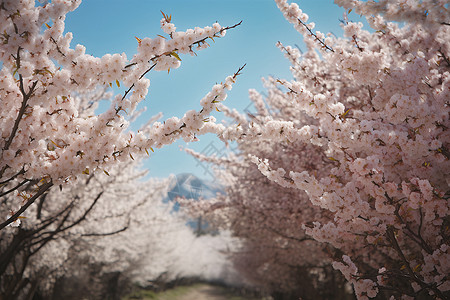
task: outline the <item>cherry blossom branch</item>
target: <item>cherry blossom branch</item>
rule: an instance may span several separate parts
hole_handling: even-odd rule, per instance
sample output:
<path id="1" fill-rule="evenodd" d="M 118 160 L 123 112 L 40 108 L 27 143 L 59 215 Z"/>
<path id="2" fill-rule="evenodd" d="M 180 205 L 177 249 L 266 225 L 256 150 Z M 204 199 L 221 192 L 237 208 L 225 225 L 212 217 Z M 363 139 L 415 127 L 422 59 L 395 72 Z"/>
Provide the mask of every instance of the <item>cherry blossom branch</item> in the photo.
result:
<path id="1" fill-rule="evenodd" d="M 325 44 L 325 42 L 318 38 L 318 37 L 300 18 L 297 18 L 298 22 L 305 27 L 312 37 L 313 36 L 322 46 L 322 48 L 324 48 L 332 52 L 334 52 L 334 50 L 329 46 Z"/>
<path id="2" fill-rule="evenodd" d="M 34 201 L 47 191 L 49 188 L 53 186 L 53 182 L 47 182 L 40 186 L 38 191 L 37 191 L 35 195 L 28 199 L 25 205 L 24 205 L 16 212 L 4 222 L 0 224 L 0 231 L 8 225 L 17 220 L 17 219 L 30 205 L 34 203 Z"/>
<path id="3" fill-rule="evenodd" d="M 13 180 L 19 176 L 25 173 L 25 171 L 23 167 L 19 172 L 14 175 L 6 180 L 0 182 L 0 185 L 2 185 L 9 182 Z M 3 167 L 5 168 L 1 170 L 0 175 L 4 173 L 3 172 L 7 169 L 7 167 Z"/>
<path id="4" fill-rule="evenodd" d="M 14 187 L 0 194 L 0 197 L 2 197 L 16 190 L 23 185 L 28 182 L 30 181 L 27 179 L 24 180 Z"/>
<path id="5" fill-rule="evenodd" d="M 151 67 L 146 70 L 141 76 L 140 74 L 139 80 L 141 79 L 156 66 L 156 63 L 154 63 Z M 122 98 L 122 100 L 124 100 L 129 92 L 130 92 L 135 85 L 134 82 L 124 94 Z"/>
<path id="6" fill-rule="evenodd" d="M 238 71 L 233 74 L 232 78 L 235 79 L 236 79 L 237 76 L 242 74 L 240 72 L 245 68 L 246 64 L 245 64 L 239 68 Z M 202 113 L 204 109 L 202 108 L 199 113 Z M 214 99 L 213 101 L 215 101 Z"/>
<path id="7" fill-rule="evenodd" d="M 218 33 L 222 34 L 224 31 L 235 28 L 236 27 L 241 25 L 243 21 L 242 19 L 240 22 L 235 24 L 231 26 L 223 27 Z M 198 40 L 194 42 L 193 42 L 191 46 L 197 44 L 199 44 L 206 41 L 206 40 L 211 37 L 205 37 L 205 38 Z"/>
<path id="8" fill-rule="evenodd" d="M 21 74 L 19 74 L 19 81 L 20 85 L 19 85 L 22 96 L 23 97 L 22 104 L 17 117 L 14 124 L 12 131 L 9 137 L 4 146 L 3 150 L 8 150 L 17 131 L 19 126 L 20 121 L 21 121 L 27 107 L 27 103 L 35 89 L 36 85 L 37 85 L 38 81 L 34 81 L 30 87 L 28 92 L 25 91 L 23 79 Z M 19 53 L 21 48 L 19 46 L 17 53 L 16 62 L 17 68 L 20 68 L 20 57 Z"/>
<path id="9" fill-rule="evenodd" d="M 238 23 L 234 24 L 234 25 L 221 28 L 219 32 L 217 32 L 221 34 L 225 31 L 229 29 L 232 29 L 238 26 L 240 26 L 243 21 L 242 20 Z M 206 37 L 199 40 L 192 42 L 189 47 L 191 47 L 194 45 L 199 44 L 206 41 L 206 40 L 211 37 Z M 164 54 L 156 55 L 153 57 L 152 57 L 150 61 L 153 61 L 158 58 L 164 55 L 169 55 L 169 53 L 162 53 Z M 125 69 L 133 66 L 137 64 L 136 62 L 128 64 L 124 67 Z M 177 51 L 180 50 L 176 48 L 172 51 Z M 216 36 L 215 36 L 213 37 L 218 37 Z"/>
<path id="10" fill-rule="evenodd" d="M 186 123 L 183 123 L 178 127 L 179 128 L 168 133 L 165 133 L 165 136 L 169 136 L 177 133 L 181 133 L 183 128 L 187 127 Z M 245 68 L 246 64 L 245 64 L 239 68 L 238 71 L 235 72 L 231 78 L 234 83 L 237 77 L 237 76 L 241 75 L 241 71 Z M 219 101 L 216 101 L 216 100 L 218 96 L 216 95 L 214 99 L 210 102 L 212 103 L 216 103 Z M 203 107 L 198 113 L 198 114 L 202 114 L 205 111 Z M 209 119 L 205 119 L 202 121 L 207 122 L 209 121 Z"/>
<path id="11" fill-rule="evenodd" d="M 407 232 L 405 232 L 409 237 L 429 254 L 432 254 L 432 250 L 422 237 L 421 234 L 421 230 L 423 222 L 423 215 L 421 209 L 419 209 L 420 217 L 418 232 L 417 234 L 412 230 L 408 224 L 402 217 L 399 212 L 401 206 L 402 205 L 398 204 L 394 212 L 396 217 L 398 218 L 402 225 L 404 223 L 406 230 L 407 228 Z M 386 192 L 385 197 L 391 202 L 389 203 L 393 203 L 393 199 L 390 198 Z"/>
<path id="12" fill-rule="evenodd" d="M 56 41 L 53 37 L 50 37 L 50 40 L 55 44 L 57 52 L 58 51 L 63 57 L 67 57 L 66 56 L 62 51 Z M 71 62 L 75 65 L 77 65 L 77 63 L 73 61 Z"/>
<path id="13" fill-rule="evenodd" d="M 410 266 L 409 262 L 406 257 L 398 243 L 392 226 L 391 226 L 387 228 L 386 232 L 386 236 L 391 243 L 392 246 L 400 257 L 402 261 L 405 268 L 406 268 L 411 279 L 417 283 L 423 288 L 428 290 L 429 289 L 430 289 L 437 295 L 442 299 L 447 299 L 449 298 L 444 295 L 443 295 L 441 291 L 437 288 L 435 283 L 429 284 L 426 283 L 417 276 Z"/>

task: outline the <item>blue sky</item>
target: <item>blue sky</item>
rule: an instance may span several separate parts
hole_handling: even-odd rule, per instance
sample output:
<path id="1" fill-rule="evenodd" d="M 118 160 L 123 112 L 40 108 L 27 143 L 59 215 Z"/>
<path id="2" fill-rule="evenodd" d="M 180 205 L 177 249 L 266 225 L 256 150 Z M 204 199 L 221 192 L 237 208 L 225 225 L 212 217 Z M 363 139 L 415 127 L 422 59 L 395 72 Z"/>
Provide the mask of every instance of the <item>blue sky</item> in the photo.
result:
<path id="1" fill-rule="evenodd" d="M 199 101 L 215 83 L 223 81 L 225 77 L 232 74 L 243 64 L 247 64 L 225 103 L 230 107 L 243 111 L 250 103 L 248 96 L 248 89 L 253 88 L 264 93 L 261 78 L 271 75 L 280 78 L 290 79 L 289 63 L 275 45 L 278 40 L 287 45 L 303 47 L 302 38 L 284 18 L 272 0 L 129 0 L 84 0 L 78 9 L 66 17 L 66 31 L 71 31 L 75 35 L 71 45 L 82 44 L 87 48 L 86 52 L 96 56 L 102 56 L 107 53 L 126 53 L 130 59 L 136 51 L 137 43 L 134 37 L 154 37 L 158 34 L 164 34 L 160 28 L 161 11 L 172 16 L 172 21 L 178 30 L 211 25 L 217 21 L 224 27 L 243 21 L 242 25 L 227 32 L 226 36 L 211 44 L 212 47 L 198 52 L 196 57 L 185 55 L 181 57 L 182 63 L 181 68 L 169 72 L 153 72 L 146 76 L 151 80 L 149 93 L 143 103 L 147 108 L 147 112 L 136 121 L 136 125 L 142 124 L 150 117 L 162 111 L 165 119 L 172 116 L 182 117 L 187 110 L 200 108 Z M 222 149 L 224 145 L 213 135 L 199 137 L 201 141 L 187 145 L 182 141 L 155 151 L 145 162 L 145 166 L 153 177 L 166 177 L 170 174 L 189 172 L 206 179 L 212 178 L 196 160 L 180 150 L 180 146 L 188 147 L 200 152 L 211 147 Z M 343 35 L 338 20 L 342 19 L 343 9 L 333 4 L 332 0 L 295 1 L 316 25 L 316 29 L 325 32 L 332 32 L 338 36 Z M 219 120 L 223 119 L 223 115 L 218 113 L 214 116 Z"/>

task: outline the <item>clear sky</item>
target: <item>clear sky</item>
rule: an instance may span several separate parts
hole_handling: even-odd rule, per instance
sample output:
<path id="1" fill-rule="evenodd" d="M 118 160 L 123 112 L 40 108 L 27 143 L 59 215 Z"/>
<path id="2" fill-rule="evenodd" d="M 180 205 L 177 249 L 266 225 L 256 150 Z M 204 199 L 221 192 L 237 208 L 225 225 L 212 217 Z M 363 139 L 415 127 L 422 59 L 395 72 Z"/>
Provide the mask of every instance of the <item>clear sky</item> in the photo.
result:
<path id="1" fill-rule="evenodd" d="M 173 116 L 182 117 L 187 110 L 200 108 L 199 101 L 211 88 L 215 83 L 223 81 L 225 77 L 234 73 L 242 64 L 248 64 L 225 102 L 228 106 L 243 111 L 250 103 L 248 96 L 248 89 L 253 88 L 264 93 L 261 78 L 270 75 L 281 78 L 291 79 L 287 60 L 275 45 L 278 40 L 287 45 L 303 47 L 302 38 L 284 18 L 272 0 L 84 0 L 78 9 L 66 17 L 66 31 L 71 31 L 75 35 L 71 45 L 82 44 L 87 48 L 86 52 L 96 56 L 102 56 L 107 53 L 126 53 L 130 59 L 136 51 L 137 43 L 135 38 L 154 37 L 158 34 L 164 34 L 160 28 L 161 11 L 172 16 L 172 21 L 178 30 L 211 25 L 216 21 L 223 26 L 229 26 L 243 20 L 242 25 L 227 32 L 226 36 L 211 43 L 211 48 L 198 52 L 196 57 L 185 55 L 181 57 L 182 63 L 181 68 L 169 72 L 151 72 L 147 76 L 151 81 L 149 93 L 143 103 L 147 108 L 147 112 L 136 121 L 136 125 L 142 124 L 150 117 L 161 111 L 164 115 L 163 119 Z M 213 135 L 199 137 L 201 141 L 187 145 L 182 141 L 155 151 L 145 162 L 145 167 L 150 169 L 150 175 L 154 177 L 166 177 L 170 174 L 189 172 L 206 179 L 212 178 L 195 159 L 180 150 L 180 146 L 191 148 L 199 152 L 210 150 L 212 146 L 220 150 L 224 145 Z M 310 16 L 310 21 L 316 22 L 316 29 L 325 32 L 332 32 L 338 36 L 343 35 L 339 23 L 344 11 L 330 0 L 296 0 L 302 10 Z M 215 117 L 219 120 L 223 119 L 223 115 L 216 112 Z"/>

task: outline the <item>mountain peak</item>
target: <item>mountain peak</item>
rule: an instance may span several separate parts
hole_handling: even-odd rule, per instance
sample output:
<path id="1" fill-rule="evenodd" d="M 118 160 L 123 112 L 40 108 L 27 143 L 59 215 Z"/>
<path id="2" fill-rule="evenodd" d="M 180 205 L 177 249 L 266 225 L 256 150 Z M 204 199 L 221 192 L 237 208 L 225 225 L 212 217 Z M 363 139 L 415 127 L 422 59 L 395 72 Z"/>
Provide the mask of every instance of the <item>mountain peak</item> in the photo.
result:
<path id="1" fill-rule="evenodd" d="M 224 188 L 219 184 L 214 182 L 201 179 L 191 173 L 181 173 L 172 177 L 171 187 L 168 193 L 168 198 L 173 201 L 175 198 L 180 197 L 189 198 L 197 200 L 200 198 L 206 199 L 215 197 L 217 193 L 224 193 Z"/>

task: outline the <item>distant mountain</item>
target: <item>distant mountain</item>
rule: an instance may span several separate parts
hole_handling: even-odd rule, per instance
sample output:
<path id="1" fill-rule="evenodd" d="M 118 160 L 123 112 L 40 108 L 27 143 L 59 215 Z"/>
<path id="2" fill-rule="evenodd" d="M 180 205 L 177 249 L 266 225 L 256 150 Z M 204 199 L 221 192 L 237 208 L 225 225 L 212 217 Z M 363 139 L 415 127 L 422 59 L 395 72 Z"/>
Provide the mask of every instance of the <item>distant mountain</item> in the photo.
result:
<path id="1" fill-rule="evenodd" d="M 221 185 L 215 182 L 200 179 L 194 175 L 190 173 L 182 173 L 177 175 L 173 176 L 173 180 L 170 184 L 168 195 L 166 200 L 172 201 L 178 197 L 183 197 L 189 199 L 193 199 L 198 200 L 199 198 L 206 199 L 215 197 L 217 193 L 225 194 L 223 185 Z"/>
<path id="2" fill-rule="evenodd" d="M 204 199 L 209 199 L 215 197 L 217 193 L 225 194 L 224 187 L 218 183 L 201 179 L 190 173 L 182 173 L 172 177 L 172 181 L 169 186 L 169 191 L 167 197 L 162 201 L 166 202 L 173 201 L 173 210 L 177 211 L 181 208 L 177 200 L 178 197 L 183 197 L 187 199 L 192 199 L 197 200 L 201 198 Z M 186 225 L 194 230 L 195 233 L 199 236 L 205 234 L 215 235 L 219 232 L 214 228 L 210 228 L 209 224 L 200 217 L 195 219 L 188 219 Z"/>

